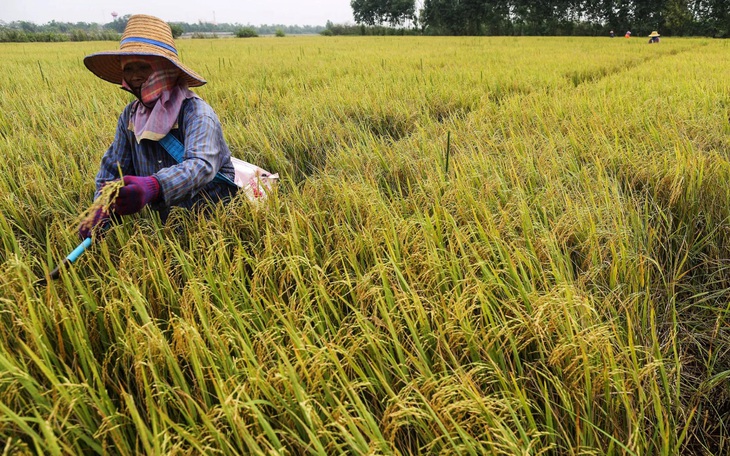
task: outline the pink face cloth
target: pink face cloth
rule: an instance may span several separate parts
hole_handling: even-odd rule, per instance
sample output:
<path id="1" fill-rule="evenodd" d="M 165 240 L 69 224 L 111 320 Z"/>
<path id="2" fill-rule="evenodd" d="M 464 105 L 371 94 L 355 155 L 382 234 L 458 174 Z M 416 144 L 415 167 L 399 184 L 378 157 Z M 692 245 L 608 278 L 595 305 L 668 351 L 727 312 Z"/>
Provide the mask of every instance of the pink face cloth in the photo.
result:
<path id="1" fill-rule="evenodd" d="M 149 64 L 152 68 L 152 72 L 148 78 L 142 85 L 138 94 L 123 79 L 122 88 L 137 96 L 139 101 L 132 116 L 130 128 L 134 131 L 136 139 L 138 143 L 143 139 L 158 141 L 168 134 L 176 124 L 181 106 L 185 99 L 197 97 L 180 78 L 181 71 L 172 63 L 162 58 L 139 56 L 121 56 L 122 69 L 127 64 L 133 62 L 143 62 Z"/>

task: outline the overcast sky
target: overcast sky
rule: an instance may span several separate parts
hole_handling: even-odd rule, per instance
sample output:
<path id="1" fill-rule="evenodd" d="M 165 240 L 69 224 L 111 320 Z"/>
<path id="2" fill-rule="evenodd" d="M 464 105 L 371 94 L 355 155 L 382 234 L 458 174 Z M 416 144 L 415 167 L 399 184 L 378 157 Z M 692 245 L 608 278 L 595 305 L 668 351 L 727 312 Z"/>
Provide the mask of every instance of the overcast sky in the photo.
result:
<path id="1" fill-rule="evenodd" d="M 302 25 L 324 25 L 328 19 L 335 23 L 353 23 L 350 0 L 157 0 L 0 0 L 0 21 L 9 22 L 22 20 L 42 24 L 55 20 L 61 22 L 87 22 L 106 23 L 111 21 L 113 11 L 120 15 L 143 13 L 157 16 L 168 22 L 184 22 L 193 23 L 200 22 L 235 23 L 256 25 L 267 24 Z"/>

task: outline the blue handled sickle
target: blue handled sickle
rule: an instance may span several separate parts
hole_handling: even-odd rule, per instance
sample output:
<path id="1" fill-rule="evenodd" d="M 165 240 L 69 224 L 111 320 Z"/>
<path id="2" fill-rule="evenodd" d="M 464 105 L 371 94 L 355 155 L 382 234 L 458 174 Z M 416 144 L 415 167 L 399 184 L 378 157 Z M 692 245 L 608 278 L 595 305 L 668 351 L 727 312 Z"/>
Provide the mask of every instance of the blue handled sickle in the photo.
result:
<path id="1" fill-rule="evenodd" d="M 80 256 L 92 243 L 92 239 L 88 237 L 81 242 L 58 266 L 49 273 L 48 277 L 52 280 L 57 279 L 60 275 L 60 271 L 65 267 L 76 261 Z M 36 283 L 36 285 L 43 286 L 47 284 L 47 278 L 40 278 Z"/>

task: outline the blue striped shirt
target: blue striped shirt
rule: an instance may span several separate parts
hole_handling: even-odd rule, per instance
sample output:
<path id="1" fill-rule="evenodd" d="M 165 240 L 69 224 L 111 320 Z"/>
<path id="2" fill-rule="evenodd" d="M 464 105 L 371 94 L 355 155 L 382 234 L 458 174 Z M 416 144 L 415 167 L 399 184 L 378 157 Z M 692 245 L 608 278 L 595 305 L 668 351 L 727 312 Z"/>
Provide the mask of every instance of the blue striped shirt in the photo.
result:
<path id="1" fill-rule="evenodd" d="M 152 205 L 152 209 L 161 210 L 174 206 L 190 207 L 202 197 L 229 193 L 228 184 L 212 181 L 219 170 L 226 176 L 233 179 L 234 174 L 230 151 L 223 137 L 220 121 L 211 107 L 200 98 L 190 98 L 183 102 L 177 124 L 172 130 L 172 134 L 185 145 L 184 160 L 178 164 L 158 142 L 144 139 L 138 144 L 130 127 L 130 120 L 136 101 L 127 105 L 119 118 L 114 141 L 102 158 L 100 169 L 96 177 L 96 197 L 104 183 L 119 178 L 119 168 L 124 175 L 155 176 L 160 184 L 162 200 Z"/>

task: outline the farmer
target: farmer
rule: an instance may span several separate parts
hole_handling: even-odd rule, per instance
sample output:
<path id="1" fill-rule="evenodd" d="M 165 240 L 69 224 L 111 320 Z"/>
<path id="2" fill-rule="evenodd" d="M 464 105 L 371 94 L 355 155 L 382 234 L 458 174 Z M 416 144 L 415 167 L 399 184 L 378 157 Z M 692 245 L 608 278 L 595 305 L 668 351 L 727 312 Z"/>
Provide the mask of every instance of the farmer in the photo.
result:
<path id="1" fill-rule="evenodd" d="M 170 28 L 162 19 L 146 15 L 133 15 L 129 19 L 121 39 L 119 50 L 88 55 L 84 60 L 86 67 L 99 78 L 118 85 L 137 98 L 125 107 L 118 120 L 114 141 L 103 156 L 100 168 L 95 180 L 97 197 L 105 183 L 122 178 L 124 183 L 111 207 L 115 215 L 130 215 L 138 212 L 148 205 L 159 212 L 163 222 L 167 219 L 171 207 L 191 208 L 204 201 L 227 201 L 235 195 L 237 186 L 221 181 L 220 175 L 233 181 L 234 172 L 229 149 L 223 137 L 219 120 L 212 108 L 188 88 L 205 85 L 206 81 L 179 60 Z M 80 238 L 88 238 L 94 228 L 104 225 L 111 215 L 98 208 L 91 224 L 82 224 L 79 228 Z M 183 152 L 177 161 L 164 145 L 170 134 L 178 140 Z"/>
<path id="2" fill-rule="evenodd" d="M 624 36 L 626 37 L 624 38 L 628 38 L 627 39 L 631 37 L 631 32 L 629 31 L 627 31 Z"/>
<path id="3" fill-rule="evenodd" d="M 649 35 L 649 39 L 648 43 L 650 44 L 655 43 L 659 43 L 659 39 L 660 35 L 657 31 L 651 31 L 653 32 Z"/>

